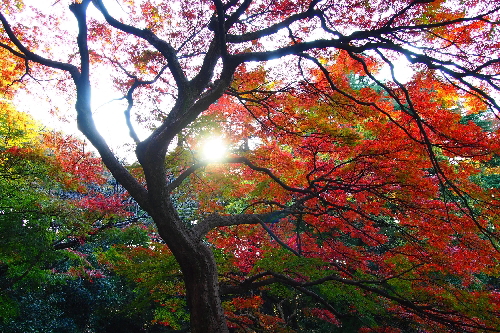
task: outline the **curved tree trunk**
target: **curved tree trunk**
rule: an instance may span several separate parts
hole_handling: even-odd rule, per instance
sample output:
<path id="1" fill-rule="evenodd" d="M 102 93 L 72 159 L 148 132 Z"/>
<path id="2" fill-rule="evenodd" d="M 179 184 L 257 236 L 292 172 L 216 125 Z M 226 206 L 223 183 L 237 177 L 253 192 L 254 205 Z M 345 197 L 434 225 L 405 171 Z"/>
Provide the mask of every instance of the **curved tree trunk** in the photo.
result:
<path id="1" fill-rule="evenodd" d="M 173 244 L 169 246 L 181 267 L 186 290 L 187 301 L 190 312 L 191 330 L 192 333 L 203 333 L 228 332 L 227 326 L 219 295 L 219 288 L 217 268 L 212 252 L 206 245 L 199 243 L 189 247 Z"/>
<path id="2" fill-rule="evenodd" d="M 153 219 L 162 238 L 170 249 L 180 265 L 185 283 L 187 300 L 190 313 L 191 333 L 229 333 L 220 299 L 217 268 L 213 254 L 209 247 L 187 227 L 179 217 L 171 201 L 166 179 L 165 158 L 167 148 L 174 136 L 193 120 L 214 101 L 222 95 L 230 83 L 232 74 L 236 68 L 236 63 L 225 67 L 219 84 L 207 97 L 199 98 L 211 79 L 219 54 L 217 42 L 211 44 L 209 61 L 204 64 L 204 71 L 192 82 L 188 81 L 174 57 L 171 46 L 167 42 L 162 42 L 148 31 L 129 27 L 136 36 L 143 38 L 163 50 L 171 64 L 170 68 L 177 76 L 179 87 L 178 99 L 164 124 L 146 140 L 139 143 L 136 152 L 146 177 L 147 188 L 138 182 L 119 162 L 97 130 L 92 115 L 91 102 L 90 68 L 89 52 L 87 41 L 86 10 L 91 0 L 87 0 L 80 3 L 74 3 L 70 7 L 78 21 L 79 31 L 77 41 L 81 58 L 81 70 L 72 65 L 49 61 L 39 57 L 32 59 L 48 66 L 65 70 L 71 74 L 75 84 L 77 93 L 76 107 L 78 127 L 99 152 L 105 165 L 143 209 L 148 212 Z M 19 44 L 24 53 L 34 56 Z M 103 9 L 101 1 L 96 1 L 99 8 Z M 117 23 L 107 17 L 113 24 Z M 118 24 L 119 29 L 124 27 Z M 127 27 L 126 32 L 131 33 Z"/>
<path id="3" fill-rule="evenodd" d="M 183 278 L 185 284 L 187 301 L 190 313 L 191 333 L 229 333 L 219 295 L 219 287 L 217 267 L 212 251 L 203 241 L 196 237 L 192 231 L 180 218 L 170 198 L 170 194 L 166 189 L 165 174 L 162 167 L 163 163 L 151 163 L 154 157 L 148 156 L 143 164 L 148 185 L 149 199 L 149 213 L 155 222 L 159 233 L 170 249 L 181 267 Z M 152 166 L 151 170 L 148 166 Z"/>
<path id="4" fill-rule="evenodd" d="M 192 251 L 187 251 L 181 256 L 176 257 L 181 266 L 186 287 L 188 306 L 190 310 L 191 333 L 214 332 L 229 332 L 227 326 L 219 295 L 219 289 L 217 269 L 211 250 L 205 244 L 200 244 Z"/>

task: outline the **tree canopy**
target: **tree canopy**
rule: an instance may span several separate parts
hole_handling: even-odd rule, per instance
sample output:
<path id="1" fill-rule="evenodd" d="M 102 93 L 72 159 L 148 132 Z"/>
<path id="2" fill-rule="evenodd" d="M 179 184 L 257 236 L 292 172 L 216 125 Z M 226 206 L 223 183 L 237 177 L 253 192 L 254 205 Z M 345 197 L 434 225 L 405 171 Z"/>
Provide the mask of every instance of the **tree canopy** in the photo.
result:
<path id="1" fill-rule="evenodd" d="M 157 321 L 174 329 L 195 332 L 263 331 L 282 332 L 473 332 L 500 331 L 500 192 L 498 169 L 500 162 L 498 83 L 500 73 L 499 32 L 500 6 L 495 2 L 464 0 L 324 1 L 254 0 L 207 0 L 166 2 L 150 0 L 117 1 L 118 7 L 104 0 L 57 1 L 51 6 L 19 0 L 0 4 L 1 48 L 17 61 L 10 68 L 23 71 L 0 82 L 49 82 L 50 88 L 73 98 L 78 127 L 99 153 L 107 169 L 154 222 L 157 231 L 149 244 L 118 245 L 102 253 L 103 262 L 161 303 L 164 310 L 157 311 Z M 125 128 L 136 145 L 137 164 L 132 167 L 122 163 L 96 128 L 91 102 L 94 89 L 107 82 L 123 95 Z M 218 137 L 228 148 L 222 159 L 213 162 L 201 153 L 205 139 Z M 150 136 L 141 140 L 136 126 L 150 129 Z M 99 206 L 101 210 L 114 206 L 109 200 Z M 96 174 L 84 172 L 77 177 L 91 177 Z M 71 156 L 72 148 L 60 156 Z"/>

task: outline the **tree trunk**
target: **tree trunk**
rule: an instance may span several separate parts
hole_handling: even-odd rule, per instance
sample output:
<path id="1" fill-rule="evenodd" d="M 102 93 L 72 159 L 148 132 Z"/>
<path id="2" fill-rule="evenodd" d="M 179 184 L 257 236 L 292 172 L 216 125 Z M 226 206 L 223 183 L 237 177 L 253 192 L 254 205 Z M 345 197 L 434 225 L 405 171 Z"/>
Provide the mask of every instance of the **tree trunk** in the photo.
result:
<path id="1" fill-rule="evenodd" d="M 210 249 L 205 244 L 199 244 L 198 248 L 190 254 L 187 250 L 182 259 L 177 257 L 182 269 L 187 295 L 188 306 L 190 310 L 191 333 L 214 332 L 219 332 L 224 333 L 229 332 L 227 326 L 219 295 L 219 289 L 217 269 L 213 255 Z"/>
<path id="2" fill-rule="evenodd" d="M 176 211 L 169 199 L 160 198 L 152 205 L 154 210 L 151 214 L 158 228 L 159 234 L 169 247 L 181 267 L 186 290 L 187 303 L 190 313 L 191 333 L 229 333 L 220 299 L 217 266 L 211 249 L 200 240 L 196 240 L 193 233 L 183 223 L 178 216 Z"/>

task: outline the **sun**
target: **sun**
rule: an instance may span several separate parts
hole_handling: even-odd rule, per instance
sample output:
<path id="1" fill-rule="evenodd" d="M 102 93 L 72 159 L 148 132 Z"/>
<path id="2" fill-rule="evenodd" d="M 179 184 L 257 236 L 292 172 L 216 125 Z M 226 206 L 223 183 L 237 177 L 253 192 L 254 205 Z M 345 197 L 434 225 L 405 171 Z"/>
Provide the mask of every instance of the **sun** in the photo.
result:
<path id="1" fill-rule="evenodd" d="M 221 160 L 226 156 L 227 152 L 227 145 L 221 137 L 210 137 L 206 139 L 202 145 L 201 156 L 203 161 L 212 162 L 217 162 Z"/>

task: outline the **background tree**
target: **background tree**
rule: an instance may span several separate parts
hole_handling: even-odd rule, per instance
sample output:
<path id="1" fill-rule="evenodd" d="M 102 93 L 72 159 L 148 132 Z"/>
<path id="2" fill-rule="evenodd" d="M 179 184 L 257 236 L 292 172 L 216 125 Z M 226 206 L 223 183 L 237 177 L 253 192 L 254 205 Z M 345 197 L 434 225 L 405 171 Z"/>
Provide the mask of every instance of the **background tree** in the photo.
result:
<path id="1" fill-rule="evenodd" d="M 26 73 L 58 77 L 58 86 L 64 91 L 75 91 L 78 128 L 90 140 L 115 178 L 153 219 L 160 235 L 179 264 L 183 279 L 192 332 L 229 332 L 226 316 L 233 328 L 273 329 L 300 328 L 295 320 L 299 308 L 313 300 L 301 313 L 325 319 L 335 325 L 346 325 L 356 318 L 353 328 L 368 331 L 499 331 L 498 260 L 498 187 L 475 183 L 474 176 L 487 169 L 498 150 L 498 130 L 487 132 L 472 122 L 463 121 L 462 116 L 481 112 L 483 118 L 497 116 L 498 36 L 497 30 L 499 7 L 494 3 L 427 1 L 358 2 L 354 1 L 179 1 L 174 4 L 157 1 L 128 1 L 120 3 L 127 16 L 116 19 L 101 0 L 83 0 L 74 2 L 58 1 L 47 15 L 41 8 L 25 9 L 22 15 L 3 5 L 3 47 L 26 64 Z M 121 164 L 97 130 L 92 117 L 91 88 L 104 75 L 109 75 L 128 103 L 125 116 L 144 177 L 138 178 Z M 192 152 L 199 144 L 203 133 L 216 130 L 235 148 L 215 169 Z M 199 210 L 191 221 L 182 220 L 172 199 L 188 197 L 199 199 Z M 399 79 L 395 65 L 403 57 L 417 73 L 406 83 Z M 153 131 L 141 142 L 132 124 L 132 112 Z M 44 22 L 31 30 L 15 20 Z M 79 23 L 76 36 L 61 22 L 75 22 Z M 291 302 L 299 292 L 307 303 Z M 390 71 L 386 78 L 378 74 L 382 66 Z M 218 273 L 215 253 L 223 258 Z M 265 312 L 265 297 L 274 308 Z M 273 313 L 281 324 L 265 317 Z"/>
<path id="2" fill-rule="evenodd" d="M 147 247 L 149 243 L 148 230 L 142 223 L 143 217 L 128 208 L 128 198 L 108 181 L 100 160 L 85 150 L 85 145 L 82 141 L 54 132 L 46 132 L 28 115 L 17 111 L 5 100 L 1 105 L 0 130 L 0 250 L 0 331 L 5 332 L 81 332 L 85 330 L 96 332 L 136 332 L 140 330 L 147 332 L 160 331 L 163 326 L 153 323 L 155 303 L 148 298 L 138 306 L 132 307 L 130 303 L 137 298 L 133 288 L 99 261 L 101 252 L 119 244 L 127 249 L 137 246 Z"/>

